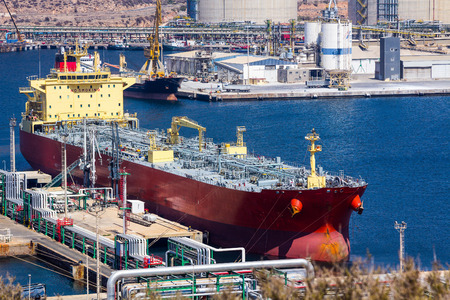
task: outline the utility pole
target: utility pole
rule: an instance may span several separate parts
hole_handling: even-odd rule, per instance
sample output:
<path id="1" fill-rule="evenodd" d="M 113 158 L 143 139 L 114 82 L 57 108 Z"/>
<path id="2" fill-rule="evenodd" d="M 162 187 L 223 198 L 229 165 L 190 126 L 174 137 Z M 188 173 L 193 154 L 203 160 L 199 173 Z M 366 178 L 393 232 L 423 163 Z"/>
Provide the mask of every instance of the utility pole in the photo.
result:
<path id="1" fill-rule="evenodd" d="M 89 300 L 89 258 L 88 249 L 88 245 L 86 245 L 86 300 Z"/>
<path id="2" fill-rule="evenodd" d="M 11 172 L 15 172 L 16 171 L 15 166 L 15 134 L 16 118 L 12 117 L 11 119 L 10 117 L 10 158 L 11 168 Z"/>
<path id="3" fill-rule="evenodd" d="M 64 202 L 65 200 L 64 209 L 64 218 L 66 221 L 67 217 L 67 200 L 68 202 L 67 195 L 67 161 L 66 146 L 68 134 L 67 133 L 63 133 L 65 134 L 62 134 L 63 138 L 63 156 L 62 154 L 63 175 L 64 185 L 63 183 L 64 193 Z"/>
<path id="4" fill-rule="evenodd" d="M 407 223 L 403 221 L 400 223 L 399 224 L 396 220 L 394 226 L 394 227 L 400 234 L 400 247 L 399 252 L 400 268 L 400 272 L 403 272 L 403 265 L 405 253 L 404 252 L 405 247 L 404 246 L 404 232 L 407 227 Z"/>
<path id="5" fill-rule="evenodd" d="M 97 300 L 101 299 L 100 298 L 100 275 L 99 254 L 100 254 L 99 247 L 99 232 L 98 228 L 99 226 L 98 222 L 99 214 L 99 205 L 97 205 L 96 212 L 96 273 L 97 275 L 96 280 L 97 290 L 96 288 L 97 296 Z"/>

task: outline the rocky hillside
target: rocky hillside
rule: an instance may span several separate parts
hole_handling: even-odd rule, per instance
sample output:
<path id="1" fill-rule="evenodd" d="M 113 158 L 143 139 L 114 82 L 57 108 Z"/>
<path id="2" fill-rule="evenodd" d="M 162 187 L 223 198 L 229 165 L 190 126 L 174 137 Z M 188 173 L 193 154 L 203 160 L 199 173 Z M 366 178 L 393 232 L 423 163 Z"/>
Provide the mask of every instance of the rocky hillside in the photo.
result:
<path id="1" fill-rule="evenodd" d="M 154 17 L 155 5 L 155 0 L 111 0 L 105 1 L 89 0 L 7 0 L 6 1 L 11 11 L 15 16 L 16 23 L 19 25 L 40 25 L 63 26 L 119 26 L 123 27 L 142 26 L 151 26 Z M 328 4 L 329 0 L 299 0 L 298 5 L 298 14 L 300 20 L 311 20 L 320 15 L 320 11 L 324 9 Z M 163 14 L 164 21 L 167 21 L 176 16 L 186 16 L 186 4 L 187 0 L 162 0 Z M 8 15 L 4 4 L 0 1 L 0 24 L 12 24 Z M 347 0 L 339 0 L 338 3 L 340 14 L 346 16 L 347 14 Z"/>

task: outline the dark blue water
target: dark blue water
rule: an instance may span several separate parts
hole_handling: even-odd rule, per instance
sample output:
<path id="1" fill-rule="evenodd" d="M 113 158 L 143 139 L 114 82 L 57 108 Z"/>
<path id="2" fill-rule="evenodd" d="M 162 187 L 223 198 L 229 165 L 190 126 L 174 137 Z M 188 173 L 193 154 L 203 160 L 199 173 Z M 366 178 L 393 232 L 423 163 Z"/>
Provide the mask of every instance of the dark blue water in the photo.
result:
<path id="1" fill-rule="evenodd" d="M 375 98 L 289 101 L 208 103 L 181 99 L 178 103 L 152 103 L 141 100 L 125 99 L 125 108 L 130 112 L 137 112 L 141 122 L 141 127 L 154 128 L 169 128 L 172 116 L 188 116 L 207 128 L 206 136 L 218 142 L 234 141 L 236 126 L 245 125 L 247 129 L 244 138 L 250 151 L 272 157 L 281 156 L 285 161 L 304 164 L 309 163 L 304 136 L 314 127 L 322 138 L 323 152 L 317 156 L 317 160 L 326 170 L 335 171 L 344 170 L 346 174 L 363 177 L 370 184 L 363 198 L 365 210 L 362 215 L 353 215 L 351 223 L 352 258 L 365 257 L 368 250 L 378 265 L 395 266 L 398 262 L 399 235 L 394 228 L 394 221 L 405 221 L 408 225 L 406 232 L 406 253 L 418 261 L 425 268 L 430 268 L 435 256 L 442 264 L 450 263 L 450 241 L 448 215 L 450 211 L 449 197 L 450 149 L 450 97 L 396 97 L 390 98 Z M 13 114 L 19 118 L 27 97 L 18 93 L 18 87 L 27 85 L 26 76 L 38 74 L 38 51 L 0 54 L 0 94 L 2 98 L 3 116 L 0 120 L 0 164 L 4 159 L 9 167 L 9 137 L 8 118 Z M 41 55 L 42 74 L 46 74 L 53 63 L 54 50 L 42 50 Z M 141 51 L 127 53 L 129 67 L 139 68 L 143 61 Z M 103 60 L 118 64 L 119 51 L 100 51 Z M 19 169 L 30 168 L 19 153 L 16 158 Z M 182 135 L 195 135 L 197 131 L 183 128 Z"/>

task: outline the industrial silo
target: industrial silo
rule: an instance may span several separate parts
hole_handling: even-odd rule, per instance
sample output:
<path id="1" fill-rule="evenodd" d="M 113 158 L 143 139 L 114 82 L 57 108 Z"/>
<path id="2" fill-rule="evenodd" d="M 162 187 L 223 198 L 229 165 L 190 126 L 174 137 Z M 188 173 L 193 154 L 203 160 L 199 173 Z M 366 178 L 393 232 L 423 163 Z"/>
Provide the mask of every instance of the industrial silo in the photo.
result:
<path id="1" fill-rule="evenodd" d="M 304 42 L 306 47 L 309 47 L 313 45 L 318 45 L 320 44 L 320 40 L 321 24 L 320 22 L 306 22 L 305 25 L 305 35 Z"/>
<path id="2" fill-rule="evenodd" d="M 330 22 L 328 23 L 322 23 L 321 30 L 321 50 L 320 54 L 322 67 L 327 70 L 351 70 L 352 32 L 352 24 L 345 22 Z"/>
<path id="3" fill-rule="evenodd" d="M 262 24 L 269 19 L 276 23 L 279 22 L 286 23 L 291 19 L 297 19 L 297 0 L 198 0 L 198 20 L 201 22 L 211 23 L 228 22 L 240 22 L 249 21 Z"/>

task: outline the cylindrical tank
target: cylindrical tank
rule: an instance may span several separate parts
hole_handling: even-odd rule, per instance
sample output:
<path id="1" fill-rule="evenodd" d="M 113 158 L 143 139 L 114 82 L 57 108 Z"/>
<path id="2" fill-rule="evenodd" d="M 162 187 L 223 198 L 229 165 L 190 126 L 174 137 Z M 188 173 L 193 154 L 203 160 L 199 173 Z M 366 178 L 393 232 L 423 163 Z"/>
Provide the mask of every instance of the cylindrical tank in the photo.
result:
<path id="1" fill-rule="evenodd" d="M 319 22 L 306 22 L 305 25 L 305 35 L 304 42 L 306 47 L 309 47 L 313 45 L 313 44 L 318 45 L 319 45 L 320 41 L 319 36 L 320 38 L 321 27 L 321 23 Z"/>
<path id="2" fill-rule="evenodd" d="M 187 13 L 189 17 L 195 20 L 199 19 L 198 18 L 198 0 L 187 0 Z"/>
<path id="3" fill-rule="evenodd" d="M 331 22 L 329 23 L 323 23 L 321 27 L 321 66 L 327 70 L 350 70 L 351 68 L 352 36 L 352 23 L 343 23 L 339 22 L 337 23 Z"/>
<path id="4" fill-rule="evenodd" d="M 201 22 L 211 23 L 228 22 L 240 22 L 249 21 L 262 24 L 269 19 L 275 23 L 279 22 L 286 23 L 291 19 L 297 19 L 297 0 L 198 0 L 198 20 Z"/>

